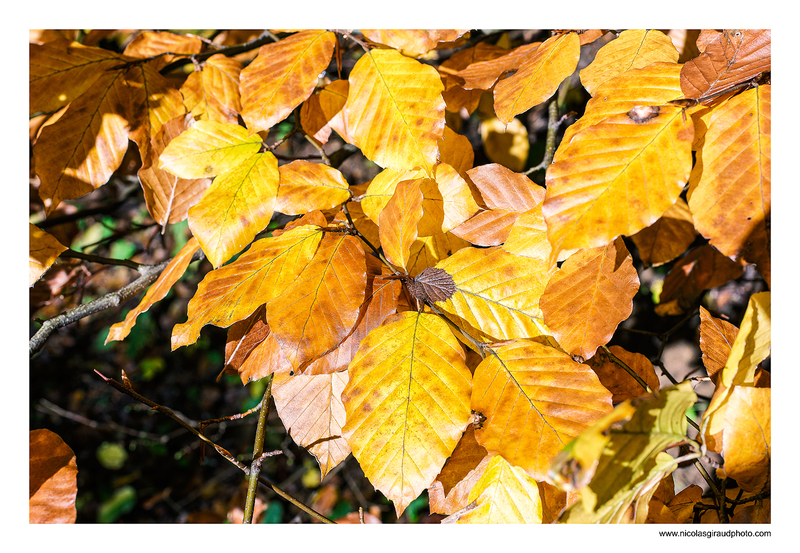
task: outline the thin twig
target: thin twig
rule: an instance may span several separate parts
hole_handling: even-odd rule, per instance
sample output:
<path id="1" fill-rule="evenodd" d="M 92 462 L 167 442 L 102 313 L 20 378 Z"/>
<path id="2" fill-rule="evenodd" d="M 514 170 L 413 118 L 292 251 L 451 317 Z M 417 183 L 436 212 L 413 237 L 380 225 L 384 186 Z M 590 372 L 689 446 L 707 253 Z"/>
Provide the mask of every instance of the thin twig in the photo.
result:
<path id="1" fill-rule="evenodd" d="M 108 385 L 167 416 L 188 430 L 204 442 L 214 448 L 219 454 L 246 474 L 250 474 L 250 468 L 239 461 L 228 451 L 205 436 L 191 424 L 180 417 L 169 409 L 150 400 L 119 382 L 103 375 L 98 370 L 93 371 L 104 380 Z M 269 487 L 280 496 L 311 516 L 324 523 L 335 524 L 335 522 L 302 503 L 281 489 L 269 479 L 260 474 L 257 480 Z"/>
<path id="2" fill-rule="evenodd" d="M 278 38 L 267 29 L 256 38 L 246 43 L 225 47 L 195 55 L 177 54 L 183 56 L 187 56 L 172 62 L 167 65 L 159 71 L 163 75 L 190 63 L 203 61 L 216 54 L 222 54 L 229 57 L 258 48 L 263 45 L 273 42 L 277 42 Z"/>
<path id="3" fill-rule="evenodd" d="M 561 122 L 558 118 L 558 101 L 552 100 L 548 107 L 548 123 L 544 156 L 542 162 L 536 166 L 531 168 L 524 173 L 527 175 L 540 169 L 547 169 L 552 162 L 554 155 L 557 130 Z"/>
<path id="4" fill-rule="evenodd" d="M 85 253 L 69 249 L 68 249 L 61 253 L 59 257 L 80 259 L 91 262 L 109 265 L 125 266 L 139 272 L 154 265 L 146 264 L 141 264 L 131 260 L 108 258 L 92 254 Z"/>
<path id="5" fill-rule="evenodd" d="M 253 454 L 253 460 L 251 465 L 243 517 L 243 523 L 248 524 L 252 523 L 257 490 L 258 486 L 258 477 L 260 473 L 264 443 L 266 434 L 266 423 L 269 410 L 269 404 L 271 397 L 271 391 L 274 372 L 267 377 L 266 388 L 262 400 L 256 432 Z"/>

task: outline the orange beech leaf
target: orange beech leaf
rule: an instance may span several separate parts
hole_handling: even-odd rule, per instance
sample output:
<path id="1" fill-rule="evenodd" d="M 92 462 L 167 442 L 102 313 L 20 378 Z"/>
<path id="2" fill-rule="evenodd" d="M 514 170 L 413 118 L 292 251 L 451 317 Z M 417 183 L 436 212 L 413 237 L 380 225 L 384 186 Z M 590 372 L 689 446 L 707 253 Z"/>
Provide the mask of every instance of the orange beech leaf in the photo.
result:
<path id="1" fill-rule="evenodd" d="M 270 331 L 267 323 L 265 306 L 263 305 L 246 319 L 236 322 L 229 327 L 226 339 L 224 364 L 226 371 L 231 370 L 237 373 L 245 360 L 252 351 L 268 337 Z"/>
<path id="2" fill-rule="evenodd" d="M 542 503 L 537 482 L 518 467 L 511 464 L 499 455 L 492 457 L 482 475 L 470 492 L 467 501 L 477 503 L 476 507 L 459 518 L 458 524 L 542 524 Z"/>
<path id="3" fill-rule="evenodd" d="M 324 210 L 331 209 L 347 201 L 351 195 L 347 182 L 341 172 L 334 168 L 323 164 L 301 160 L 297 160 L 279 167 L 280 183 L 275 210 L 285 214 L 292 215 L 302 214 L 315 210 Z"/>
<path id="4" fill-rule="evenodd" d="M 452 230 L 453 234 L 477 246 L 497 246 L 504 243 L 509 237 L 513 227 L 519 216 L 517 212 L 501 209 L 479 210 L 475 215 Z"/>
<path id="5" fill-rule="evenodd" d="M 287 430 L 297 444 L 307 449 L 318 461 L 322 478 L 350 454 L 350 447 L 341 434 L 346 415 L 341 396 L 349 377 L 347 371 L 332 374 L 310 375 L 275 375 L 272 393 L 278 414 Z"/>
<path id="6" fill-rule="evenodd" d="M 400 182 L 395 189 L 393 196 L 381 212 L 379 226 L 380 243 L 387 260 L 398 268 L 406 269 L 412 243 L 416 240 L 418 235 L 417 226 L 423 215 L 423 195 L 420 189 L 420 180 L 409 180 Z"/>
<path id="7" fill-rule="evenodd" d="M 151 306 L 165 297 L 175 283 L 182 277 L 194 254 L 201 248 L 196 238 L 191 238 L 170 262 L 155 282 L 147 291 L 138 306 L 128 312 L 124 320 L 111 326 L 105 344 L 111 341 L 122 341 L 127 337 L 134 325 L 139 315 L 147 311 Z"/>
<path id="8" fill-rule="evenodd" d="M 241 87 L 242 116 L 250 132 L 267 130 L 285 118 L 297 107 L 311 95 L 316 87 L 320 73 L 326 69 L 330 62 L 336 40 L 334 33 L 322 30 L 309 30 L 300 32 L 274 43 L 261 46 L 255 60 L 242 70 L 240 77 Z"/>
<path id="9" fill-rule="evenodd" d="M 588 366 L 577 363 L 567 354 L 548 346 L 525 340 L 519 340 L 493 350 L 477 367 L 473 379 L 473 390 L 471 408 L 486 418 L 481 429 L 476 429 L 476 439 L 489 453 L 501 455 L 510 463 L 524 469 L 527 474 L 538 480 L 543 480 L 556 454 L 573 439 L 612 410 L 611 395 Z"/>
<path id="10" fill-rule="evenodd" d="M 356 324 L 366 287 L 366 269 L 363 249 L 358 239 L 352 236 L 327 235 L 322 240 L 316 253 L 311 261 L 288 287 L 267 304 L 267 318 L 272 331 L 295 371 L 300 370 L 305 363 L 326 352 L 346 338 Z"/>
<path id="11" fill-rule="evenodd" d="M 197 238 L 210 262 L 216 268 L 240 251 L 253 240 L 257 233 L 266 228 L 271 219 L 278 189 L 279 177 L 277 158 L 270 152 L 254 154 L 229 171 L 217 176 L 200 201 L 188 210 L 189 225 L 193 234 Z"/>
<path id="12" fill-rule="evenodd" d="M 252 349 L 238 368 L 238 373 L 243 385 L 245 385 L 250 382 L 259 380 L 271 374 L 282 374 L 289 375 L 292 371 L 292 367 L 276 338 L 274 334 L 270 331 L 264 339 Z"/>
<path id="13" fill-rule="evenodd" d="M 657 314 L 662 316 L 682 314 L 693 307 L 696 301 L 704 291 L 721 285 L 731 280 L 739 278 L 743 272 L 743 268 L 723 255 L 713 247 L 709 245 L 704 245 L 691 251 L 677 262 L 664 280 L 663 287 L 659 298 L 660 302 L 655 309 Z"/>
<path id="14" fill-rule="evenodd" d="M 485 90 L 478 88 L 467 91 L 462 85 L 466 80 L 459 76 L 458 72 L 465 69 L 472 64 L 497 58 L 507 53 L 507 49 L 481 42 L 475 46 L 456 52 L 441 64 L 438 69 L 445 87 L 443 94 L 447 111 L 455 113 L 464 107 L 470 115 L 478 106 L 481 96 Z M 497 74 L 501 74 L 499 68 Z"/>
<path id="15" fill-rule="evenodd" d="M 340 127 L 343 123 L 341 113 L 347 99 L 349 84 L 347 80 L 336 80 L 322 87 L 301 105 L 300 122 L 305 133 L 321 144 L 325 144 L 330 136 L 331 130 L 336 124 L 338 131 L 348 143 L 351 139 L 344 137 L 348 134 Z"/>
<path id="16" fill-rule="evenodd" d="M 483 249 L 475 248 L 463 248 L 435 266 L 452 275 L 456 288 L 455 296 L 445 301 L 437 301 L 436 305 L 448 314 L 458 318 L 491 339 L 501 340 L 539 336 L 546 333 L 539 307 L 539 300 L 549 277 L 546 263 L 539 260 L 513 255 L 498 248 Z"/>
<path id="17" fill-rule="evenodd" d="M 543 261 L 549 261 L 551 250 L 550 244 L 547 238 L 547 229 L 542 211 L 542 205 L 540 204 L 534 208 L 519 214 L 511 227 L 510 231 L 502 246 L 504 250 L 517 255 L 539 259 Z"/>
<path id="18" fill-rule="evenodd" d="M 742 490 L 755 493 L 762 492 L 770 480 L 771 452 L 771 389 L 742 386 L 735 386 L 729 397 L 723 424 L 723 454 L 725 461 L 722 471 L 726 477 L 734 478 Z"/>
<path id="19" fill-rule="evenodd" d="M 629 70 L 641 68 L 657 62 L 667 62 L 676 63 L 679 57 L 679 53 L 668 36 L 657 30 L 625 30 L 615 39 L 609 42 L 598 51 L 593 62 L 580 71 L 581 82 L 589 93 L 593 95 L 600 84 Z"/>
<path id="20" fill-rule="evenodd" d="M 349 77 L 350 87 L 346 105 L 347 129 L 366 157 L 381 166 L 401 170 L 421 167 L 430 175 L 433 166 L 439 158 L 438 140 L 443 136 L 445 124 L 444 112 L 445 105 L 441 95 L 443 87 L 437 71 L 432 67 L 406 57 L 395 50 L 371 50 L 358 60 Z"/>
<path id="21" fill-rule="evenodd" d="M 477 482 L 491 459 L 486 450 L 475 440 L 475 426 L 470 423 L 450 457 L 445 464 L 442 470 L 428 490 L 431 512 L 448 515 L 467 507 L 469 492 Z"/>
<path id="22" fill-rule="evenodd" d="M 667 210 L 658 221 L 637 233 L 631 237 L 636 245 L 641 259 L 645 266 L 658 266 L 673 260 L 687 250 L 695 240 L 696 234 L 691 213 L 688 204 L 680 197 L 674 205 Z"/>
<path id="23" fill-rule="evenodd" d="M 149 147 L 151 141 L 165 123 L 185 113 L 185 107 L 180 92 L 169 83 L 158 71 L 158 67 L 154 61 L 132 67 L 124 75 L 127 93 L 126 117 L 128 121 L 130 138 L 139 146 L 142 159 L 150 159 Z"/>
<path id="24" fill-rule="evenodd" d="M 480 128 L 481 137 L 487 157 L 492 161 L 508 167 L 511 171 L 522 171 L 527 162 L 530 146 L 530 142 L 527 129 L 517 118 L 513 118 L 507 125 L 495 116 L 481 121 Z"/>
<path id="25" fill-rule="evenodd" d="M 56 524 L 75 523 L 77 514 L 75 503 L 77 492 L 77 467 L 75 454 L 60 436 L 49 430 L 42 429 L 29 431 L 29 522 L 35 524 Z"/>
<path id="26" fill-rule="evenodd" d="M 174 326 L 172 337 L 172 349 L 194 343 L 200 335 L 200 329 L 207 324 L 225 328 L 236 322 L 247 318 L 259 307 L 274 298 L 293 282 L 313 257 L 322 235 L 318 226 L 304 226 L 287 232 L 278 237 L 268 237 L 257 241 L 235 261 L 221 268 L 208 272 L 198 286 L 197 291 L 188 306 L 188 322 Z"/>
<path id="27" fill-rule="evenodd" d="M 576 122 L 565 129 L 564 136 L 556 151 L 554 159 L 558 160 L 569 145 L 573 137 L 582 130 L 599 123 L 608 117 L 627 113 L 636 106 L 660 105 L 681 97 L 680 76 L 681 64 L 657 62 L 640 69 L 631 69 L 602 83 L 597 89 L 593 98 L 587 102 L 584 114 Z"/>
<path id="28" fill-rule="evenodd" d="M 447 164 L 460 173 L 465 172 L 473 167 L 474 157 L 474 153 L 469 139 L 465 136 L 457 133 L 446 125 L 443 136 L 439 144 L 440 156 L 440 164 Z"/>
<path id="29" fill-rule="evenodd" d="M 578 252 L 567 259 L 549 281 L 540 300 L 540 306 L 545 323 L 564 350 L 573 355 L 579 355 L 585 359 L 592 357 L 598 346 L 605 344 L 610 340 L 619 323 L 628 318 L 632 311 L 632 301 L 639 289 L 639 280 L 632 258 L 620 237 L 607 246 Z"/>
<path id="30" fill-rule="evenodd" d="M 125 118 L 123 103 L 128 93 L 120 73 L 109 72 L 96 79 L 90 89 L 71 103 L 67 110 L 56 123 L 44 127 L 33 149 L 34 165 L 41 181 L 38 191 L 45 203 L 47 215 L 51 214 L 62 200 L 77 198 L 86 194 L 106 183 L 119 166 L 128 147 L 128 124 Z"/>
<path id="31" fill-rule="evenodd" d="M 634 399 L 647 393 L 646 389 L 641 386 L 626 370 L 607 356 L 602 349 L 586 363 L 594 370 L 604 387 L 612 393 L 612 403 L 617 404 L 629 399 Z M 660 384 L 653 365 L 644 355 L 628 351 L 616 345 L 609 348 L 611 353 L 633 370 L 654 392 L 658 391 Z"/>
<path id="32" fill-rule="evenodd" d="M 681 87 L 686 98 L 702 99 L 754 78 L 763 73 L 771 70 L 771 30 L 736 29 L 724 31 L 711 38 L 700 55 L 684 64 L 681 74 Z"/>
<path id="33" fill-rule="evenodd" d="M 146 206 L 153 219 L 164 228 L 170 223 L 176 223 L 187 218 L 189 209 L 199 201 L 211 183 L 211 179 L 207 178 L 195 179 L 184 179 L 176 176 L 158 167 L 158 158 L 169 143 L 187 129 L 187 116 L 181 115 L 164 124 L 156 135 L 152 138 L 149 151 L 151 155 L 149 160 L 144 160 L 138 176 L 143 189 Z"/>
<path id="34" fill-rule="evenodd" d="M 257 134 L 249 135 L 247 129 L 240 126 L 209 121 L 198 121 L 193 126 L 171 141 L 160 157 L 160 167 L 182 178 L 197 178 L 210 177 L 230 171 L 257 152 L 261 146 L 261 139 Z"/>
<path id="35" fill-rule="evenodd" d="M 467 175 L 479 190 L 487 206 L 491 209 L 502 209 L 522 213 L 533 208 L 542 203 L 545 197 L 545 188 L 536 184 L 523 174 L 515 172 L 499 164 L 489 164 L 476 167 L 467 171 Z"/>
<path id="36" fill-rule="evenodd" d="M 452 42 L 467 31 L 463 30 L 427 30 L 405 29 L 400 30 L 386 29 L 360 29 L 363 35 L 374 42 L 392 47 L 407 56 L 416 57 L 426 53 L 435 48 L 438 42 Z"/>
<path id="37" fill-rule="evenodd" d="M 345 340 L 332 351 L 315 360 L 303 370 L 303 374 L 326 374 L 345 370 L 355 355 L 361 341 L 368 333 L 381 325 L 388 316 L 396 312 L 402 285 L 399 280 L 388 279 L 383 276 L 370 273 L 381 270 L 370 266 L 374 257 L 367 256 L 368 273 L 367 278 L 367 299 L 361 308 L 358 321 L 354 330 Z"/>
<path id="38" fill-rule="evenodd" d="M 468 422 L 471 375 L 465 364 L 463 349 L 446 324 L 438 316 L 410 311 L 389 317 L 384 324 L 366 336 L 348 369 L 350 378 L 342 397 L 348 417 L 342 432 L 369 481 L 394 503 L 398 515 L 431 484 L 455 448 Z"/>
<path id="39" fill-rule="evenodd" d="M 693 127 L 691 118 L 684 119 L 681 108 L 650 106 L 639 106 L 622 115 L 612 116 L 576 135 L 560 158 L 547 168 L 547 190 L 543 211 L 554 256 L 564 249 L 577 248 L 594 248 L 608 244 L 620 235 L 632 235 L 656 222 L 677 200 L 689 178 L 692 165 L 692 151 Z"/>
<path id="40" fill-rule="evenodd" d="M 202 70 L 191 73 L 180 90 L 186 108 L 193 114 L 196 119 L 206 119 L 222 123 L 236 124 L 238 120 L 238 115 L 242 110 L 240 98 L 240 74 L 243 66 L 240 61 L 220 54 L 216 54 L 207 59 Z"/>
<path id="41" fill-rule="evenodd" d="M 62 252 L 67 250 L 68 248 L 60 243 L 56 238 L 34 225 L 29 223 L 29 286 L 33 286 L 36 281 L 50 268 Z"/>
<path id="42" fill-rule="evenodd" d="M 707 131 L 697 153 L 697 161 L 691 175 L 688 202 L 698 232 L 708 239 L 723 254 L 732 258 L 744 257 L 748 262 L 755 262 L 765 279 L 770 283 L 770 236 L 769 227 L 771 207 L 771 86 L 763 85 L 735 96 L 711 110 Z"/>
<path id="43" fill-rule="evenodd" d="M 361 198 L 360 205 L 365 215 L 376 224 L 379 222 L 380 213 L 385 207 L 393 195 L 398 183 L 402 181 L 420 178 L 424 178 L 425 173 L 422 169 L 399 170 L 388 168 L 382 171 L 371 180 L 366 191 Z"/>
<path id="44" fill-rule="evenodd" d="M 719 372 L 725 365 L 730 354 L 731 348 L 739 329 L 734 325 L 724 320 L 712 316 L 704 307 L 700 306 L 700 331 L 699 345 L 702 352 L 703 364 L 712 380 L 716 385 Z"/>
<path id="45" fill-rule="evenodd" d="M 476 52 L 476 57 L 481 59 L 475 61 L 456 73 L 457 77 L 464 82 L 460 86 L 467 90 L 475 89 L 488 90 L 507 72 L 516 70 L 543 44 L 538 42 L 520 46 L 502 56 L 493 56 L 498 51 L 489 49 L 484 51 Z"/>
<path id="46" fill-rule="evenodd" d="M 86 46 L 70 40 L 60 39 L 39 45 L 29 44 L 29 113 L 46 112 L 53 112 L 70 103 L 90 89 L 96 80 L 106 75 L 105 71 L 121 63 L 122 59 L 118 54 L 104 49 Z"/>
<path id="47" fill-rule="evenodd" d="M 126 47 L 122 54 L 134 58 L 146 58 L 157 55 L 169 53 L 192 54 L 200 53 L 203 43 L 197 36 L 187 35 L 181 35 L 164 31 L 160 32 L 144 31 L 134 38 Z M 162 55 L 154 61 L 156 69 L 160 69 L 176 59 L 173 55 Z"/>
<path id="48" fill-rule="evenodd" d="M 346 101 L 349 94 L 349 81 L 345 80 L 338 80 L 332 82 L 321 90 L 319 97 L 320 107 L 328 120 L 329 120 L 331 129 L 337 132 L 344 141 L 350 144 L 355 144 L 355 140 L 350 133 L 347 121 Z"/>
<path id="49" fill-rule="evenodd" d="M 547 100 L 556 90 L 562 81 L 571 75 L 576 69 L 580 55 L 580 40 L 575 32 L 564 35 L 552 37 L 543 43 L 527 58 L 514 75 L 499 82 L 494 89 L 494 107 L 498 118 L 507 125 L 515 116 Z"/>
<path id="50" fill-rule="evenodd" d="M 434 167 L 434 177 L 443 202 L 443 219 L 440 231 L 447 232 L 457 227 L 479 211 L 479 207 L 475 201 L 468 183 L 461 175 L 457 169 L 445 162 L 441 162 Z"/>

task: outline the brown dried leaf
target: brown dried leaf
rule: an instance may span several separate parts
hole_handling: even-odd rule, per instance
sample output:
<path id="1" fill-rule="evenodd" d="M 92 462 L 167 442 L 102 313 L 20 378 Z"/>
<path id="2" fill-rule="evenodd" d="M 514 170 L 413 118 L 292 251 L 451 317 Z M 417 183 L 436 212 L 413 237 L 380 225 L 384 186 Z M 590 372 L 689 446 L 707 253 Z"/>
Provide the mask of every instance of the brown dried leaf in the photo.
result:
<path id="1" fill-rule="evenodd" d="M 408 290 L 412 297 L 420 301 L 431 303 L 438 301 L 445 301 L 451 298 L 456 291 L 455 284 L 452 277 L 445 271 L 439 268 L 431 267 L 425 269 L 415 277 L 409 279 L 407 283 Z"/>
<path id="2" fill-rule="evenodd" d="M 634 399 L 647 393 L 645 389 L 623 368 L 606 355 L 603 350 L 599 350 L 587 363 L 595 371 L 601 382 L 612 394 L 612 404 L 617 404 L 629 399 Z M 612 354 L 623 362 L 645 381 L 652 391 L 658 392 L 660 384 L 653 365 L 644 355 L 628 351 L 619 346 L 614 345 L 609 348 Z"/>
<path id="3" fill-rule="evenodd" d="M 658 266 L 673 260 L 687 250 L 694 241 L 697 234 L 693 224 L 692 216 L 687 203 L 680 197 L 674 205 L 667 210 L 658 221 L 635 234 L 631 237 L 637 247 L 641 259 L 645 266 Z"/>
<path id="4" fill-rule="evenodd" d="M 702 354 L 703 364 L 712 380 L 717 385 L 718 373 L 725 365 L 739 329 L 734 325 L 724 320 L 713 317 L 704 307 L 700 305 L 700 325 L 699 329 L 700 335 L 699 343 Z"/>
<path id="5" fill-rule="evenodd" d="M 29 522 L 36 524 L 48 523 L 53 524 L 74 523 L 77 515 L 75 504 L 77 493 L 77 473 L 76 456 L 70 448 L 57 434 L 45 429 L 29 431 Z"/>

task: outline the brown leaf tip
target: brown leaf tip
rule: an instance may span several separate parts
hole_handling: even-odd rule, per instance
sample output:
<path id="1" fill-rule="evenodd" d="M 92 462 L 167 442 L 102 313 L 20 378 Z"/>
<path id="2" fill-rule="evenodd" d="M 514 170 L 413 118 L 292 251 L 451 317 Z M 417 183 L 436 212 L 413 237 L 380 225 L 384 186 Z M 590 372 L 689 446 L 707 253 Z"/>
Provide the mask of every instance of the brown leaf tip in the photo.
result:
<path id="1" fill-rule="evenodd" d="M 451 298 L 454 294 L 456 289 L 452 276 L 442 269 L 429 267 L 425 269 L 415 277 L 408 279 L 407 286 L 410 293 L 415 299 L 432 303 L 438 301 L 444 301 Z"/>
<path id="2" fill-rule="evenodd" d="M 660 112 L 660 106 L 635 106 L 626 114 L 634 123 L 639 124 L 647 123 L 658 116 Z"/>

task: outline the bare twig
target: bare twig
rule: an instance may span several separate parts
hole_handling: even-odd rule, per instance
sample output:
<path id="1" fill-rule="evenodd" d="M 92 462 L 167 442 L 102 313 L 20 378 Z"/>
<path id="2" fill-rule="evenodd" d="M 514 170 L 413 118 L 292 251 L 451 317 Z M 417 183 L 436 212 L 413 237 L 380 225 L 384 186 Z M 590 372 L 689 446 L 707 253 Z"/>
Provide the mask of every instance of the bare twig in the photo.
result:
<path id="1" fill-rule="evenodd" d="M 153 266 L 149 264 L 141 264 L 130 260 L 109 258 L 81 252 L 69 249 L 61 253 L 59 257 L 80 259 L 91 262 L 109 265 L 125 266 L 139 272 Z"/>
<path id="2" fill-rule="evenodd" d="M 267 29 L 256 38 L 246 43 L 217 49 L 202 53 L 188 56 L 185 54 L 176 54 L 174 55 L 186 56 L 174 61 L 167 65 L 159 71 L 163 75 L 190 63 L 203 61 L 215 54 L 222 54 L 230 57 L 254 49 L 271 42 L 277 42 L 278 38 Z"/>
<path id="3" fill-rule="evenodd" d="M 258 484 L 258 477 L 260 473 L 264 443 L 266 432 L 266 422 L 269 410 L 269 404 L 271 397 L 271 390 L 274 373 L 268 376 L 265 391 L 262 399 L 254 445 L 253 456 L 253 460 L 251 465 L 243 518 L 243 523 L 248 524 L 252 523 L 253 515 Z"/>

